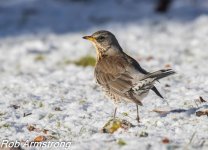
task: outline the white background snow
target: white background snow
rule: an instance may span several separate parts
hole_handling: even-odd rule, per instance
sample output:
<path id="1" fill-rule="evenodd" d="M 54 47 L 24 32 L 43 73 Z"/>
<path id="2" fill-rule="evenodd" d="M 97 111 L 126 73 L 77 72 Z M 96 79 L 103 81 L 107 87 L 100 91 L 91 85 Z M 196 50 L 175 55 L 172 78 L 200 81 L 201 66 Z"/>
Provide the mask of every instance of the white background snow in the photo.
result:
<path id="1" fill-rule="evenodd" d="M 208 123 L 207 116 L 196 117 L 195 111 L 204 110 L 208 108 L 208 103 L 198 103 L 199 95 L 208 101 L 208 1 L 174 0 L 169 12 L 165 14 L 158 14 L 154 12 L 155 1 L 149 0 L 108 0 L 104 1 L 98 0 L 77 1 L 63 0 L 0 0 L 0 140 L 6 139 L 24 141 L 28 139 L 32 141 L 36 137 L 41 135 L 50 136 L 57 141 L 72 141 L 71 149 L 89 150 L 94 149 L 165 149 L 208 149 Z M 126 131 L 120 130 L 112 134 L 104 134 L 99 131 L 112 116 L 114 104 L 106 98 L 95 83 L 93 76 L 93 67 L 83 67 L 65 63 L 66 61 L 75 60 L 87 55 L 95 56 L 95 51 L 92 44 L 82 39 L 82 36 L 90 34 L 101 29 L 112 31 L 118 39 L 125 52 L 134 57 L 147 71 L 153 71 L 169 66 L 175 70 L 178 74 L 162 80 L 156 85 L 167 100 L 161 99 L 151 92 L 143 101 L 144 106 L 139 108 L 141 120 L 139 125 Z M 120 104 L 117 116 L 127 120 L 136 125 L 136 108 L 134 104 Z M 26 128 L 31 125 L 41 130 L 45 129 L 49 130 L 46 135 L 41 131 L 30 131 Z M 166 111 L 177 110 L 163 116 L 153 111 L 154 109 Z M 167 144 L 161 141 L 166 137 L 171 141 Z M 148 133 L 148 137 L 139 137 L 144 132 Z M 125 145 L 118 144 L 119 139 L 125 141 Z M 128 112 L 128 116 L 122 115 Z M 15 110 L 14 105 L 19 107 Z"/>

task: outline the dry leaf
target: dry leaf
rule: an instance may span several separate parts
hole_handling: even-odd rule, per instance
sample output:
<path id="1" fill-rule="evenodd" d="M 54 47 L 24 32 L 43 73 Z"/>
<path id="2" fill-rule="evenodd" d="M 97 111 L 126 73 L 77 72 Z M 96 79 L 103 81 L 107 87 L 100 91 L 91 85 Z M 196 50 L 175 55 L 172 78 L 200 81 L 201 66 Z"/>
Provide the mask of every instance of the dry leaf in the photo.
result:
<path id="1" fill-rule="evenodd" d="M 44 136 L 37 136 L 34 140 L 34 142 L 41 142 L 46 141 L 46 137 Z"/>
<path id="2" fill-rule="evenodd" d="M 34 131 L 36 128 L 34 126 L 30 125 L 26 128 L 30 131 Z"/>
<path id="3" fill-rule="evenodd" d="M 49 130 L 45 129 L 44 128 L 43 133 L 47 134 Z"/>
<path id="4" fill-rule="evenodd" d="M 134 125 L 128 121 L 126 120 L 122 120 L 121 123 L 121 128 L 125 129 L 126 130 L 127 130 L 132 127 L 135 127 L 135 125 Z"/>
<path id="5" fill-rule="evenodd" d="M 155 109 L 151 111 L 161 114 L 159 115 L 164 115 L 170 112 L 171 111 L 164 111 Z"/>
<path id="6" fill-rule="evenodd" d="M 165 144 L 171 143 L 170 142 L 170 140 L 166 137 L 162 139 L 162 143 Z"/>
<path id="7" fill-rule="evenodd" d="M 45 129 L 36 128 L 35 126 L 31 125 L 30 125 L 26 128 L 30 131 L 40 132 L 38 133 L 43 132 L 45 134 L 47 134 L 49 130 Z"/>
<path id="8" fill-rule="evenodd" d="M 104 126 L 102 130 L 103 133 L 113 133 L 118 130 L 121 126 L 121 120 L 117 119 L 112 119 L 108 121 Z"/>
<path id="9" fill-rule="evenodd" d="M 196 112 L 196 116 L 201 117 L 199 116 L 206 115 L 208 116 L 208 110 L 203 110 L 205 111 L 198 111 Z"/>
<path id="10" fill-rule="evenodd" d="M 119 129 L 120 128 L 124 129 L 125 130 L 129 129 L 130 128 L 135 126 L 126 120 L 112 119 L 110 119 L 104 126 L 101 131 L 101 132 L 106 133 L 113 133 Z"/>
<path id="11" fill-rule="evenodd" d="M 171 68 L 171 65 L 170 64 L 166 64 L 165 67 L 166 68 Z"/>

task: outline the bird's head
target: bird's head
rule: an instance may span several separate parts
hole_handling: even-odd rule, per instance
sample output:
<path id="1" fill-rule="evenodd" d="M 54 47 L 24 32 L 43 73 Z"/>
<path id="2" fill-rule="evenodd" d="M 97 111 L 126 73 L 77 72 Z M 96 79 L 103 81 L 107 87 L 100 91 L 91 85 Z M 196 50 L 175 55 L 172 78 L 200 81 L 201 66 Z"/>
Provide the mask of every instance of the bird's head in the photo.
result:
<path id="1" fill-rule="evenodd" d="M 84 36 L 83 38 L 88 40 L 92 42 L 95 47 L 97 51 L 97 54 L 100 55 L 102 54 L 107 55 L 114 54 L 120 51 L 122 51 L 122 50 L 116 38 L 111 32 L 103 30 L 99 31 L 98 31 L 89 36 Z"/>

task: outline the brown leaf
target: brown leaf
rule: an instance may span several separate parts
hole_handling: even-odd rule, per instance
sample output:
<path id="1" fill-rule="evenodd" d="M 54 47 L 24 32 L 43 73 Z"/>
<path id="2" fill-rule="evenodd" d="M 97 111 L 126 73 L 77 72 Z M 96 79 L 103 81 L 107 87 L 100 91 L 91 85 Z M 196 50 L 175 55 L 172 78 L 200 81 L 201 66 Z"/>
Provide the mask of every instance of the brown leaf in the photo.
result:
<path id="1" fill-rule="evenodd" d="M 44 136 L 37 136 L 34 140 L 34 142 L 41 142 L 46 141 L 46 137 Z"/>
<path id="2" fill-rule="evenodd" d="M 48 131 L 50 130 L 45 129 L 41 129 L 36 127 L 32 125 L 30 125 L 26 128 L 30 131 L 39 132 L 37 133 L 43 132 L 44 134 L 48 134 Z"/>
<path id="3" fill-rule="evenodd" d="M 47 134 L 49 130 L 45 129 L 43 129 L 43 133 Z"/>
<path id="4" fill-rule="evenodd" d="M 170 140 L 166 137 L 162 139 L 162 143 L 165 144 L 171 143 L 170 142 Z"/>
<path id="5" fill-rule="evenodd" d="M 122 129 L 127 130 L 132 127 L 135 127 L 133 124 L 126 120 L 122 120 L 121 123 L 121 128 L 124 128 Z"/>
<path id="6" fill-rule="evenodd" d="M 205 111 L 198 111 L 196 112 L 196 116 L 201 117 L 199 116 L 206 115 L 208 116 L 208 110 L 203 110 Z"/>
<path id="7" fill-rule="evenodd" d="M 170 64 L 166 64 L 165 67 L 166 68 L 171 68 L 171 65 Z"/>
<path id="8" fill-rule="evenodd" d="M 34 126 L 30 125 L 26 128 L 30 131 L 34 131 L 36 128 Z"/>
<path id="9" fill-rule="evenodd" d="M 159 115 L 163 115 L 169 113 L 169 111 L 164 111 L 155 109 L 151 111 L 161 114 Z"/>

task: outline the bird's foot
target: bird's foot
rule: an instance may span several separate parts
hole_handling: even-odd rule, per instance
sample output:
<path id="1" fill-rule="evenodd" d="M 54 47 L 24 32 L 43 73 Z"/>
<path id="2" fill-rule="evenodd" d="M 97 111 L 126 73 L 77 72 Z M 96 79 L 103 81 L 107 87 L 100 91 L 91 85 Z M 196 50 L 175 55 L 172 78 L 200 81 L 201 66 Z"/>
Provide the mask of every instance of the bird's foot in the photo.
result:
<path id="1" fill-rule="evenodd" d="M 139 124 L 140 122 L 140 117 L 137 117 L 136 120 Z"/>

